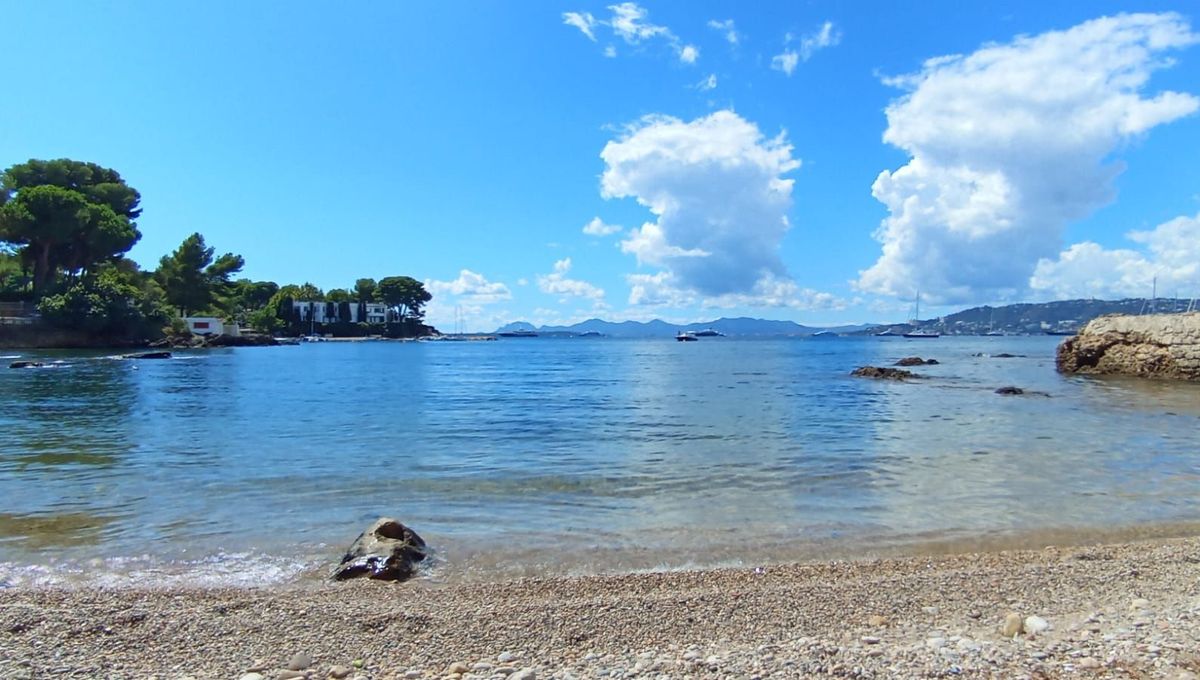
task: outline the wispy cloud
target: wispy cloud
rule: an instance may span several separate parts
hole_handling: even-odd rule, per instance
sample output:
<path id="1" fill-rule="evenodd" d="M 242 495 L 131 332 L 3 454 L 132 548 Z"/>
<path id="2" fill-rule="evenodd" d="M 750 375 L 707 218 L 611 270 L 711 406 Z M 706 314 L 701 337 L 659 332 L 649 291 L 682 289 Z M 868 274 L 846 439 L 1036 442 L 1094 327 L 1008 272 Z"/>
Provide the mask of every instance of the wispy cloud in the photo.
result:
<path id="1" fill-rule="evenodd" d="M 694 64 L 699 59 L 700 51 L 698 47 L 692 44 L 686 44 L 667 26 L 652 23 L 649 19 L 649 12 L 643 7 L 634 2 L 624 2 L 608 6 L 611 13 L 609 19 L 598 19 L 586 12 L 563 12 L 563 23 L 577 28 L 591 41 L 596 42 L 595 26 L 606 26 L 610 28 L 614 36 L 629 45 L 635 46 L 655 40 L 665 41 L 672 49 L 682 64 Z M 604 48 L 603 53 L 606 57 L 615 57 L 617 53 L 616 47 L 610 44 Z"/>
<path id="2" fill-rule="evenodd" d="M 801 61 L 807 61 L 817 52 L 828 47 L 838 46 L 842 38 L 842 33 L 836 27 L 832 21 L 826 21 L 814 32 L 801 36 L 798 40 L 794 34 L 786 33 L 784 41 L 784 51 L 772 57 L 771 68 L 782 72 L 786 75 L 791 76 Z"/>
<path id="3" fill-rule="evenodd" d="M 587 235 L 601 237 L 611 235 L 622 231 L 623 227 L 619 225 L 612 225 L 604 223 L 601 218 L 597 216 L 582 228 L 582 233 Z"/>
<path id="4" fill-rule="evenodd" d="M 735 24 L 733 19 L 726 19 L 721 21 L 715 20 L 709 20 L 706 25 L 715 30 L 722 32 L 725 40 L 731 45 L 737 46 L 741 40 L 741 36 L 736 29 Z"/>
<path id="5" fill-rule="evenodd" d="M 718 84 L 718 80 L 716 74 L 710 74 L 709 76 L 695 85 L 696 89 L 703 91 L 710 91 L 716 88 Z"/>
<path id="6" fill-rule="evenodd" d="M 597 22 L 591 13 L 566 12 L 562 15 L 564 24 L 576 27 L 591 41 L 595 42 L 594 27 Z"/>

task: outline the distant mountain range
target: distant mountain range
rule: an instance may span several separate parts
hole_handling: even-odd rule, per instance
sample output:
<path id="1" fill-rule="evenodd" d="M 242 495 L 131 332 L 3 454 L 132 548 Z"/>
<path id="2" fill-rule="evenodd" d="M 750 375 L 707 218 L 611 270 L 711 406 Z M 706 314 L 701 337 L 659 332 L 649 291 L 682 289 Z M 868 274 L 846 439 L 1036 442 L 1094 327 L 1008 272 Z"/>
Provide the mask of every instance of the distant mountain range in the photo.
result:
<path id="1" fill-rule="evenodd" d="M 865 324 L 825 327 L 804 326 L 791 321 L 771 320 L 743 317 L 719 319 L 682 325 L 669 323 L 661 320 L 612 322 L 594 318 L 569 326 L 536 326 L 527 322 L 514 322 L 497 329 L 496 333 L 530 329 L 542 335 L 572 336 L 587 333 L 598 333 L 608 337 L 625 338 L 673 336 L 681 331 L 698 331 L 710 328 L 728 336 L 752 337 L 787 336 L 807 336 L 822 332 L 841 334 L 868 334 L 886 328 L 901 332 L 918 329 L 958 335 L 977 335 L 988 333 L 1023 334 L 1075 330 L 1097 316 L 1116 313 L 1131 314 L 1186 311 L 1194 302 L 1184 299 L 1149 299 L 1136 298 L 1116 301 L 1091 300 L 1087 299 L 975 307 L 938 318 L 898 324 Z"/>
<path id="2" fill-rule="evenodd" d="M 624 338 L 673 336 L 681 331 L 698 331 L 710 328 L 729 336 L 805 336 L 824 331 L 839 333 L 850 333 L 877 326 L 877 324 L 861 324 L 823 328 L 806 326 L 790 321 L 768 320 L 744 317 L 732 318 L 722 318 L 711 321 L 679 325 L 656 319 L 646 322 L 631 321 L 615 322 L 593 319 L 568 326 L 536 326 L 527 322 L 516 322 L 505 325 L 494 332 L 499 333 L 520 330 L 533 330 L 542 335 L 577 335 L 585 333 L 599 333 L 605 336 Z"/>

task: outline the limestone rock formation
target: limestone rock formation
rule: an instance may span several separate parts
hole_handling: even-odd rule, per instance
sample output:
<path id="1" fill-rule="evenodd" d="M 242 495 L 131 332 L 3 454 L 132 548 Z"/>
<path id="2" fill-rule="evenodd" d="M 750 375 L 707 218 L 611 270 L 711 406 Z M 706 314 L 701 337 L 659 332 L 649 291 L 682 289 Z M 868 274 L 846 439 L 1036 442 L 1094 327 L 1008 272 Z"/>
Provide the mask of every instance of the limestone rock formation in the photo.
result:
<path id="1" fill-rule="evenodd" d="M 333 575 L 334 580 L 343 580 L 363 576 L 373 579 L 401 581 L 410 578 L 415 571 L 416 565 L 427 557 L 424 540 L 412 530 L 395 519 L 381 517 L 356 539 L 344 556 Z"/>
<path id="2" fill-rule="evenodd" d="M 1078 334 L 1060 345 L 1057 352 L 1057 368 L 1062 373 L 1117 374 L 1166 379 L 1200 380 L 1200 313 L 1134 316 L 1116 315 L 1095 318 Z"/>

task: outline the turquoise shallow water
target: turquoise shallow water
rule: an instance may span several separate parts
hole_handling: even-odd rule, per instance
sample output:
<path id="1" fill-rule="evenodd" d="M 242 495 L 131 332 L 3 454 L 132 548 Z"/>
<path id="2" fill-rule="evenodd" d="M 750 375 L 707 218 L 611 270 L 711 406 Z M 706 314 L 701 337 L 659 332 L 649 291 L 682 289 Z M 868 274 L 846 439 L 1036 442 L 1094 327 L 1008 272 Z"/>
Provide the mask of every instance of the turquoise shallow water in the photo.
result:
<path id="1" fill-rule="evenodd" d="M 392 514 L 416 528 L 439 552 L 432 578 L 454 579 L 741 564 L 903 550 L 936 542 L 961 545 L 1047 540 L 1189 525 L 1200 518 L 1200 385 L 1060 377 L 1053 369 L 1054 337 L 703 340 L 536 339 L 477 343 L 337 343 L 180 353 L 170 361 L 121 362 L 98 354 L 20 353 L 56 363 L 53 368 L 0 371 L 0 582 L 15 585 L 80 580 L 107 583 L 259 583 L 316 577 L 370 519 Z M 884 365 L 916 353 L 943 363 L 915 369 L 930 379 L 901 384 L 851 378 L 847 373 L 860 364 Z M 1003 397 L 992 390 L 1009 384 L 1051 395 Z"/>

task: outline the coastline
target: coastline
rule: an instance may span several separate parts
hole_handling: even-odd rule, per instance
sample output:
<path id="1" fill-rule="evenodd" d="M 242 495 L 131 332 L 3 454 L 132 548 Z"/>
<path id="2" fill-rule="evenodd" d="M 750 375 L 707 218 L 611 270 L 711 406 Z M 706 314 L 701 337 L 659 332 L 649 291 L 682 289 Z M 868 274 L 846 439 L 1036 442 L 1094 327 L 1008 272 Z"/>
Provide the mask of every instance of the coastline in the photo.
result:
<path id="1" fill-rule="evenodd" d="M 82 677 L 237 678 L 254 667 L 265 677 L 288 677 L 282 669 L 298 652 L 312 657 L 311 677 L 324 678 L 333 665 L 363 678 L 445 677 L 448 670 L 467 671 L 459 677 L 628 677 L 636 675 L 714 677 L 1055 677 L 1076 672 L 1124 677 L 1195 678 L 1200 668 L 1195 642 L 1200 634 L 1200 537 L 1086 546 L 853 561 L 798 563 L 768 567 L 515 580 L 493 583 L 312 583 L 248 589 L 12 589 L 0 591 L 0 677 Z M 1002 637 L 1000 628 L 1009 612 L 1043 618 L 1051 627 L 1035 636 Z"/>

